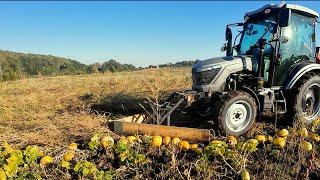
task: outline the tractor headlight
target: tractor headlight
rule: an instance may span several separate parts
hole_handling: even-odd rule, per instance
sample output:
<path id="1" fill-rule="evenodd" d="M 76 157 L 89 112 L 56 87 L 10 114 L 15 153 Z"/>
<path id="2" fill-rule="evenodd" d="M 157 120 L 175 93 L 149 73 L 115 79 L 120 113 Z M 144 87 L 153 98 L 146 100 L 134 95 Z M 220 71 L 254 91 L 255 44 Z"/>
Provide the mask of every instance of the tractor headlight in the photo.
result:
<path id="1" fill-rule="evenodd" d="M 193 79 L 193 84 L 196 85 L 206 85 L 212 82 L 213 80 L 220 71 L 221 70 L 221 66 L 220 65 L 210 64 L 212 65 L 207 65 L 196 68 L 195 67 L 192 71 Z"/>
<path id="2" fill-rule="evenodd" d="M 215 69 L 219 69 L 222 67 L 218 65 L 211 65 L 209 66 L 205 66 L 197 68 L 196 70 L 197 74 L 199 72 L 209 71 Z"/>

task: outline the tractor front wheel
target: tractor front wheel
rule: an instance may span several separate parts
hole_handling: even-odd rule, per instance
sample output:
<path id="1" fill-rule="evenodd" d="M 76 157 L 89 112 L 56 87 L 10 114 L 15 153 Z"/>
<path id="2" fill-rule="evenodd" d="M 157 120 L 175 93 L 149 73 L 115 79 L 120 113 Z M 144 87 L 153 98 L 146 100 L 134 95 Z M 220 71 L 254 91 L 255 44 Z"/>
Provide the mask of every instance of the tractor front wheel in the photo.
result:
<path id="1" fill-rule="evenodd" d="M 255 101 L 250 94 L 243 91 L 232 91 L 227 94 L 216 104 L 217 114 L 216 113 L 220 128 L 226 133 L 232 135 L 238 136 L 243 134 L 247 132 L 252 126 L 255 121 L 257 114 L 257 107 Z"/>

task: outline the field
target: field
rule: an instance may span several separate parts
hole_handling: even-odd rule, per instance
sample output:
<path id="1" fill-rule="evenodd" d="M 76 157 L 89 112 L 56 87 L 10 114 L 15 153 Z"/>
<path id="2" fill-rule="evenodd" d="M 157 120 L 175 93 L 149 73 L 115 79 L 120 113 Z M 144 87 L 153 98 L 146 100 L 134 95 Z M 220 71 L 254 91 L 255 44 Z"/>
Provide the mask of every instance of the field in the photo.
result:
<path id="1" fill-rule="evenodd" d="M 49 77 L 40 77 L 0 83 L 0 140 L 2 144 L 0 154 L 0 179 L 5 177 L 35 179 L 45 178 L 50 179 L 88 179 L 168 179 L 233 179 L 238 178 L 246 172 L 250 173 L 251 179 L 320 179 L 319 143 L 316 134 L 311 134 L 311 128 L 297 123 L 289 127 L 279 125 L 277 129 L 285 128 L 289 130 L 289 135 L 280 139 L 285 142 L 285 146 L 274 145 L 272 140 L 268 139 L 257 144 L 253 139 L 258 135 L 269 135 L 275 138 L 283 136 L 276 135 L 273 121 L 264 120 L 256 123 L 252 131 L 245 137 L 237 138 L 235 147 L 230 147 L 230 137 L 219 136 L 215 137 L 219 142 L 209 144 L 198 144 L 200 150 L 183 150 L 183 146 L 179 147 L 172 144 L 165 146 L 150 145 L 148 138 L 140 136 L 128 139 L 120 138 L 108 129 L 108 120 L 114 119 L 144 111 L 138 104 L 143 104 L 145 98 L 160 99 L 172 92 L 191 88 L 191 74 L 189 68 L 166 69 L 151 69 L 132 72 L 112 73 L 89 75 Z M 100 144 L 100 137 L 108 137 L 116 140 L 115 146 Z M 66 152 L 77 153 L 71 160 L 63 160 Z M 74 142 L 78 144 L 76 150 L 67 146 Z M 301 130 L 302 126 L 308 128 L 308 135 Z M 308 146 L 306 142 L 311 142 L 312 148 Z M 156 142 L 150 137 L 151 144 Z M 49 157 L 47 163 L 43 157 Z M 315 123 L 312 129 L 316 130 Z"/>
<path id="2" fill-rule="evenodd" d="M 175 70 L 148 70 L 136 72 L 129 72 L 99 75 L 64 76 L 52 77 L 34 78 L 2 83 L 0 85 L 0 115 L 1 141 L 6 140 L 12 142 L 20 142 L 30 144 L 40 144 L 53 146 L 81 139 L 87 139 L 95 132 L 101 132 L 106 131 L 106 122 L 110 116 L 117 115 L 123 115 L 135 112 L 139 109 L 138 103 L 146 97 L 156 97 L 160 91 L 172 91 L 190 88 L 190 75 L 187 69 L 179 69 Z"/>

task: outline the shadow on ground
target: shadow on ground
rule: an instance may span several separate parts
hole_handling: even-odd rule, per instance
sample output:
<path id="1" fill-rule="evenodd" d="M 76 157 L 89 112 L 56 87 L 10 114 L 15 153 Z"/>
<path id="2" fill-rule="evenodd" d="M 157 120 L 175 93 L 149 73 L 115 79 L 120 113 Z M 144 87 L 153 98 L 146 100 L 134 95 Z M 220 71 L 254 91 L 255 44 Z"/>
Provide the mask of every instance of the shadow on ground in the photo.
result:
<path id="1" fill-rule="evenodd" d="M 92 95 L 86 94 L 83 96 L 79 97 L 82 101 L 87 102 L 91 102 L 91 110 L 100 114 L 103 113 L 108 114 L 110 119 L 116 119 L 121 117 L 128 116 L 140 113 L 145 113 L 146 111 L 139 105 L 141 105 L 151 113 L 151 109 L 145 99 L 133 94 L 126 94 L 120 93 L 112 95 L 107 95 L 99 99 L 92 98 Z M 216 119 L 206 118 L 195 116 L 191 116 L 186 113 L 179 111 L 175 111 L 171 117 L 171 125 L 174 126 L 187 127 L 209 129 L 213 130 L 219 134 L 219 125 Z M 284 117 L 278 117 L 277 122 L 272 114 L 264 115 L 257 119 L 254 130 L 251 134 L 262 133 L 267 131 L 270 132 L 274 132 L 275 126 L 275 122 L 277 128 L 285 127 L 289 125 L 290 127 L 290 121 Z M 166 125 L 166 122 L 162 123 Z"/>
<path id="2" fill-rule="evenodd" d="M 85 104 L 89 105 L 89 107 L 94 113 L 101 114 L 107 114 L 109 119 L 117 119 L 126 116 L 130 116 L 136 114 L 142 113 L 146 113 L 145 109 L 151 113 L 152 111 L 150 106 L 147 102 L 148 99 L 140 97 L 135 94 L 117 93 L 117 94 L 102 96 L 104 97 L 97 97 L 93 94 L 87 93 L 78 98 Z M 171 117 L 171 124 L 176 126 L 195 127 L 199 127 L 199 122 L 205 122 L 201 118 L 197 118 L 191 117 L 179 111 L 175 111 Z M 162 92 L 166 94 L 170 95 L 170 92 Z M 162 99 L 166 99 L 165 97 Z M 163 123 L 166 124 L 166 122 Z"/>
<path id="3" fill-rule="evenodd" d="M 99 113 L 106 113 L 111 115 L 112 116 L 129 116 L 135 114 L 144 112 L 143 108 L 138 104 L 144 104 L 145 99 L 136 97 L 137 96 L 127 94 L 119 93 L 118 94 L 111 95 L 113 96 L 108 95 L 100 99 L 97 103 L 93 103 L 91 107 L 92 110 Z"/>

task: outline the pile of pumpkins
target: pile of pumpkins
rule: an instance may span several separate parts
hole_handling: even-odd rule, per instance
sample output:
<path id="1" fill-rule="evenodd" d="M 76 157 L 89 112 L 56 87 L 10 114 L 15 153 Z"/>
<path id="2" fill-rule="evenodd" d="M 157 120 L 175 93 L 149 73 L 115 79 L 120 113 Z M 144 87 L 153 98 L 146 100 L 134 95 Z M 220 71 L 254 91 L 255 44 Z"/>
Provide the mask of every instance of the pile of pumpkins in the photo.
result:
<path id="1" fill-rule="evenodd" d="M 130 136 L 124 137 L 126 136 L 121 136 L 118 142 L 120 143 L 127 144 L 133 144 L 137 142 L 142 142 L 150 144 L 153 147 L 159 147 L 163 145 L 170 145 L 170 144 L 179 146 L 181 150 L 186 151 L 190 149 L 191 150 L 195 150 L 198 148 L 198 144 L 189 144 L 189 142 L 188 141 L 180 140 L 182 139 L 175 137 L 176 138 L 172 138 L 168 136 L 162 137 L 157 135 L 155 136 L 154 136 L 145 135 L 140 138 L 142 139 L 135 137 L 137 136 Z M 114 144 L 114 139 L 110 136 L 103 136 L 100 140 L 101 145 L 105 148 L 108 148 L 113 146 Z"/>
<path id="2" fill-rule="evenodd" d="M 68 147 L 68 149 L 62 156 L 61 164 L 64 168 L 64 166 L 68 166 L 70 161 L 72 161 L 74 158 L 76 154 L 76 150 L 78 145 L 76 144 L 78 143 L 71 143 Z M 46 166 L 53 163 L 54 162 L 54 158 L 53 157 L 49 155 L 47 155 L 43 156 L 40 160 L 40 165 L 45 166 Z"/>
<path id="3" fill-rule="evenodd" d="M 132 144 L 136 142 L 143 142 L 149 144 L 153 147 L 160 147 L 163 145 L 167 146 L 172 145 L 178 146 L 182 151 L 186 151 L 190 150 L 195 151 L 198 149 L 198 144 L 189 144 L 189 142 L 181 139 L 177 137 L 172 138 L 168 136 L 166 136 L 162 137 L 157 135 L 153 136 L 145 135 L 140 138 L 139 140 L 136 136 L 120 137 L 119 142 L 126 144 Z"/>
<path id="4" fill-rule="evenodd" d="M 204 149 L 197 144 L 191 144 L 187 141 L 181 139 L 177 137 L 172 137 L 166 136 L 162 137 L 157 135 L 154 136 L 144 135 L 140 138 L 133 136 L 120 136 L 119 143 L 129 144 L 133 144 L 139 142 L 143 142 L 149 144 L 153 147 L 160 147 L 163 145 L 167 146 L 172 145 L 178 146 L 182 151 L 192 151 L 198 154 L 200 154 L 205 150 L 211 147 L 216 145 L 220 146 L 221 145 L 225 145 L 231 149 L 235 148 L 238 143 L 237 137 L 231 136 L 227 136 L 225 141 L 220 140 L 216 139 L 211 141 Z M 277 148 L 282 149 L 286 146 L 286 142 L 289 132 L 287 129 L 282 129 L 277 131 L 275 136 L 273 137 L 270 135 L 256 135 L 255 138 L 249 139 L 242 143 L 246 149 L 254 149 L 259 144 L 269 143 L 273 143 Z M 316 142 L 320 142 L 320 135 L 313 133 L 309 133 L 306 128 L 301 128 L 296 132 L 302 137 L 308 138 Z M 107 135 L 108 136 L 103 136 L 100 140 L 101 145 L 105 148 L 112 147 L 115 142 L 112 137 Z M 311 143 L 305 140 L 301 141 L 301 145 L 306 151 L 311 151 L 313 147 Z M 64 154 L 64 160 L 68 161 L 73 158 L 73 151 L 69 151 Z"/>
<path id="5" fill-rule="evenodd" d="M 187 151 L 189 150 L 197 152 L 202 151 L 201 147 L 197 144 L 189 144 L 189 142 L 181 139 L 177 137 L 172 137 L 166 136 L 162 137 L 158 135 L 152 136 L 144 135 L 139 138 L 136 136 L 121 136 L 118 141 L 119 143 L 132 144 L 139 142 L 143 142 L 149 144 L 153 147 L 159 147 L 163 145 L 167 146 L 172 145 L 178 146 L 183 151 Z M 276 147 L 280 148 L 284 148 L 286 145 L 286 140 L 290 132 L 286 129 L 282 129 L 277 131 L 275 136 L 273 137 L 270 135 L 257 135 L 253 138 L 243 142 L 246 145 L 255 145 L 267 143 L 273 143 Z M 226 141 L 216 139 L 211 141 L 208 146 L 219 144 L 227 144 L 228 148 L 233 149 L 239 143 L 236 137 L 230 135 L 226 137 Z M 301 128 L 296 132 L 302 137 L 308 138 L 316 142 L 320 142 L 320 136 L 315 133 L 309 133 L 306 128 Z M 110 135 L 106 135 L 100 138 L 100 143 L 102 147 L 107 148 L 114 146 L 115 141 Z M 77 147 L 77 143 L 71 143 L 69 146 L 69 150 L 63 155 L 63 159 L 66 161 L 72 160 L 74 156 L 74 152 Z M 312 144 L 309 142 L 304 140 L 302 143 L 306 150 L 312 150 Z"/>
<path id="6" fill-rule="evenodd" d="M 277 137 L 275 139 L 273 143 L 280 148 L 281 148 L 285 147 L 286 143 L 287 135 L 288 137 L 289 133 L 288 130 L 284 129 L 277 131 L 276 134 Z M 314 133 L 309 133 L 307 129 L 303 127 L 303 128 L 298 129 L 296 133 L 301 137 L 306 138 L 308 138 L 315 142 L 319 142 L 320 141 L 320 137 L 318 134 Z M 311 151 L 313 148 L 312 143 L 309 142 L 305 140 L 302 140 L 301 144 L 300 144 L 302 148 L 306 150 L 307 151 Z"/>
<path id="7" fill-rule="evenodd" d="M 133 136 L 121 136 L 117 143 L 133 144 L 141 142 L 149 144 L 152 147 L 158 148 L 162 146 L 174 146 L 178 147 L 183 151 L 190 151 L 194 152 L 199 155 L 206 151 L 212 152 L 212 148 L 217 151 L 217 147 L 225 147 L 231 149 L 233 149 L 240 146 L 241 147 L 248 151 L 255 151 L 258 144 L 273 143 L 273 145 L 280 149 L 284 148 L 286 146 L 286 142 L 289 132 L 287 129 L 278 130 L 273 138 L 271 135 L 256 135 L 255 138 L 249 139 L 244 142 L 238 142 L 237 138 L 233 136 L 227 136 L 225 141 L 220 140 L 216 139 L 211 141 L 204 149 L 197 144 L 189 144 L 189 142 L 181 139 L 177 137 L 173 137 L 166 136 L 162 137 L 157 135 L 153 136 L 144 135 L 140 138 Z M 63 166 L 68 166 L 69 162 L 73 160 L 75 156 L 77 147 L 77 143 L 72 143 L 68 146 L 68 150 L 62 155 L 61 164 Z M 308 138 L 315 142 L 320 142 L 320 136 L 315 133 L 309 133 L 306 128 L 301 128 L 296 132 L 299 136 L 304 137 L 304 140 Z M 100 145 L 106 149 L 113 147 L 115 141 L 110 135 L 106 135 L 100 138 Z M 53 163 L 54 158 L 50 156 L 43 156 L 40 161 L 40 164 L 44 166 Z M 301 141 L 301 147 L 310 152 L 313 148 L 311 143 L 305 140 Z M 241 174 L 241 179 L 250 179 L 249 171 L 243 170 Z"/>

